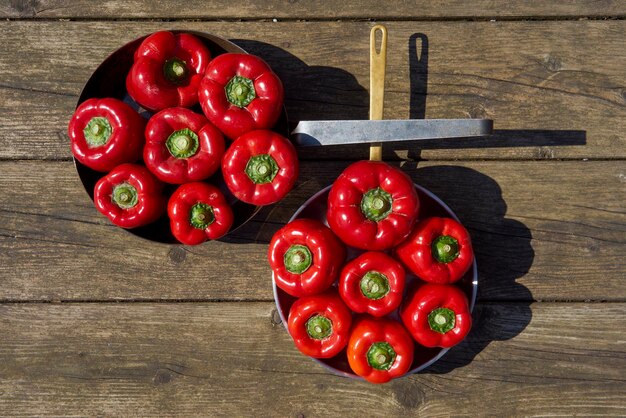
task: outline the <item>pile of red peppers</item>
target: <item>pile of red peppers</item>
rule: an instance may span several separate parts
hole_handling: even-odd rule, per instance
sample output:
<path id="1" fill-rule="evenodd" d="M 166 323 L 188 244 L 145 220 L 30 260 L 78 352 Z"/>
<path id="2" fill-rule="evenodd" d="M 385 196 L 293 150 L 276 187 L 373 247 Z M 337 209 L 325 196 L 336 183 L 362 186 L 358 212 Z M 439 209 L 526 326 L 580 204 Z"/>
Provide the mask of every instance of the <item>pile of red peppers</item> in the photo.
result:
<path id="1" fill-rule="evenodd" d="M 284 93 L 281 81 L 265 61 L 255 55 L 226 53 L 213 57 L 204 41 L 192 34 L 160 31 L 145 38 L 134 52 L 133 64 L 126 78 L 126 91 L 138 107 L 148 110 L 150 117 L 147 121 L 130 105 L 116 98 L 92 98 L 80 104 L 71 119 L 68 129 L 73 154 L 79 162 L 92 169 L 106 174 L 97 182 L 94 192 L 94 202 L 97 209 L 115 224 L 123 228 L 136 228 L 151 224 L 167 214 L 174 237 L 183 244 L 194 245 L 224 236 L 233 225 L 234 217 L 230 204 L 235 198 L 252 205 L 267 205 L 279 201 L 291 190 L 298 176 L 298 161 L 295 149 L 288 139 L 271 130 L 282 113 Z M 234 198 L 226 196 L 212 183 L 216 174 L 220 175 Z"/>
<path id="2" fill-rule="evenodd" d="M 276 286 L 296 299 L 289 309 L 288 329 L 297 348 L 306 355 L 322 359 L 344 357 L 355 374 L 373 383 L 382 383 L 404 375 L 413 368 L 415 350 L 421 347 L 451 347 L 464 340 L 471 327 L 471 313 L 467 295 L 455 284 L 468 273 L 475 259 L 468 231 L 457 221 L 450 218 L 420 217 L 420 200 L 412 180 L 402 170 L 382 162 L 360 161 L 348 166 L 333 184 L 328 197 L 326 218 L 328 226 L 317 220 L 300 218 L 291 222 L 276 232 L 270 243 L 268 257 Z M 357 256 L 347 260 L 347 254 L 357 252 Z"/>

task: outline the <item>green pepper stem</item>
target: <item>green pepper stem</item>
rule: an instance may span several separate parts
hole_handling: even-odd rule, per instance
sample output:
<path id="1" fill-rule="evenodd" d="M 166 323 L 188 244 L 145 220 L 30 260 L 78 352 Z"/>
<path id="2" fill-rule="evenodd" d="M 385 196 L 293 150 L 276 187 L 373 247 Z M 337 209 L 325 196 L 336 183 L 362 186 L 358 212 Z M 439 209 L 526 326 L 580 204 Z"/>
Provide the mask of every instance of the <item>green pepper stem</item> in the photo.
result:
<path id="1" fill-rule="evenodd" d="M 459 253 L 459 248 L 458 241 L 452 236 L 443 235 L 438 237 L 432 242 L 431 249 L 432 255 L 438 262 L 445 263 L 449 263 L 453 261 L 458 257 Z"/>
<path id="2" fill-rule="evenodd" d="M 199 148 L 199 139 L 198 134 L 187 128 L 186 128 L 172 132 L 166 141 L 166 146 L 173 157 L 178 158 L 189 158 L 196 154 Z"/>
<path id="3" fill-rule="evenodd" d="M 138 201 L 138 193 L 135 187 L 128 183 L 122 183 L 114 186 L 111 197 L 113 203 L 122 209 L 129 209 L 137 205 Z"/>
<path id="4" fill-rule="evenodd" d="M 247 175 L 253 183 L 260 184 L 271 183 L 279 172 L 279 166 L 271 155 L 267 154 L 260 154 L 250 158 L 246 166 L 245 171 Z"/>
<path id="5" fill-rule="evenodd" d="M 436 332 L 443 334 L 453 329 L 455 325 L 455 312 L 450 309 L 446 308 L 437 308 L 430 312 L 428 316 L 428 322 L 431 329 Z"/>
<path id="6" fill-rule="evenodd" d="M 83 129 L 83 133 L 86 141 L 89 148 L 95 148 L 106 144 L 112 135 L 112 127 L 108 119 L 104 117 L 92 117 Z"/>
<path id="7" fill-rule="evenodd" d="M 225 87 L 226 96 L 229 102 L 237 107 L 244 108 L 254 100 L 256 96 L 253 80 L 237 75 L 230 80 Z"/>
<path id="8" fill-rule="evenodd" d="M 332 321 L 328 318 L 322 315 L 316 314 L 307 320 L 305 325 L 307 333 L 310 337 L 314 339 L 321 340 L 331 335 L 332 333 Z"/>
<path id="9" fill-rule="evenodd" d="M 192 206 L 190 210 L 189 217 L 189 221 L 191 225 L 195 228 L 200 229 L 205 229 L 211 224 L 215 221 L 215 217 L 213 209 L 210 205 L 203 203 L 199 202 Z"/>
<path id="10" fill-rule="evenodd" d="M 388 294 L 390 290 L 390 287 L 388 279 L 384 274 L 376 271 L 369 271 L 360 279 L 360 290 L 365 297 L 372 300 L 377 300 L 382 298 Z"/>
<path id="11" fill-rule="evenodd" d="M 286 270 L 292 273 L 297 274 L 301 274 L 308 270 L 311 265 L 313 261 L 313 257 L 311 252 L 308 247 L 301 245 L 293 245 L 285 252 L 284 259 L 284 263 Z"/>
<path id="12" fill-rule="evenodd" d="M 371 189 L 364 193 L 360 206 L 362 212 L 367 219 L 376 222 L 383 220 L 392 212 L 393 199 L 390 193 L 387 192 L 380 187 Z"/>
<path id="13" fill-rule="evenodd" d="M 188 75 L 188 71 L 187 67 L 186 62 L 180 59 L 175 57 L 165 61 L 163 68 L 163 72 L 166 79 L 175 84 L 180 84 L 185 81 Z"/>
<path id="14" fill-rule="evenodd" d="M 391 345 L 387 342 L 376 342 L 371 345 L 366 354 L 367 360 L 369 365 L 373 368 L 379 370 L 389 370 L 392 366 L 395 361 L 397 355 L 395 351 Z"/>

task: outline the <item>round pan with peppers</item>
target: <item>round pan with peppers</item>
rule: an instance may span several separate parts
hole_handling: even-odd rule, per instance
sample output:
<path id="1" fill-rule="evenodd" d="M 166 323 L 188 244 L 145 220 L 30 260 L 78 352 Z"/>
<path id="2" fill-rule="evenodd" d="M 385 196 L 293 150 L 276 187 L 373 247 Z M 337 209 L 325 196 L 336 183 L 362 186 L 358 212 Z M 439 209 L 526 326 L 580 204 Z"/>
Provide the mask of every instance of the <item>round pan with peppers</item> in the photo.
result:
<path id="1" fill-rule="evenodd" d="M 471 315 L 468 297 L 456 284 L 430 284 L 425 282 L 441 280 L 439 271 L 454 272 L 445 276 L 447 283 L 460 280 L 474 261 L 469 234 L 458 222 L 450 218 L 432 217 L 419 219 L 421 204 L 425 214 L 452 214 L 442 203 L 418 186 L 414 186 L 408 176 L 384 163 L 358 162 L 348 167 L 328 192 L 326 219 L 333 230 L 325 231 L 346 245 L 348 257 L 338 277 L 333 273 L 325 277 L 315 276 L 318 288 L 310 287 L 306 295 L 292 290 L 303 283 L 297 280 L 285 283 L 285 266 L 306 268 L 317 259 L 296 246 L 314 233 L 299 225 L 313 222 L 322 225 L 318 220 L 298 218 L 281 228 L 272 239 L 268 256 L 273 272 L 277 305 L 291 306 L 289 322 L 295 307 L 322 294 L 337 292 L 354 319 L 347 348 L 330 357 L 313 355 L 331 367 L 346 371 L 346 363 L 354 374 L 374 383 L 382 383 L 401 376 L 425 363 L 414 365 L 414 359 L 434 358 L 432 347 L 446 348 L 458 343 L 465 338 L 471 326 Z M 313 335 L 322 343 L 329 335 L 322 331 L 330 329 L 325 318 L 316 318 L 309 323 L 322 333 Z M 324 201 L 327 195 L 314 198 L 302 212 L 310 216 Z M 421 258 L 441 266 L 417 272 L 414 261 Z M 329 309 L 327 298 L 318 298 L 316 308 L 318 312 Z M 401 222 L 391 219 L 391 225 L 378 225 L 392 215 L 405 214 Z M 286 241 L 285 231 L 296 231 L 300 242 Z M 298 348 L 307 355 L 310 351 L 302 348 L 301 336 L 293 336 Z M 378 222 L 368 218 L 366 214 L 385 215 Z M 382 246 L 384 250 L 362 251 L 368 246 Z M 393 224 L 406 227 L 400 236 Z M 315 254 L 308 243 L 307 248 L 311 254 Z M 428 261 L 421 261 L 421 265 L 429 265 Z M 387 244 L 375 243 L 379 239 Z M 455 265 L 461 261 L 469 264 Z"/>
<path id="2" fill-rule="evenodd" d="M 190 245 L 221 237 L 233 226 L 238 226 L 254 208 L 239 210 L 239 219 L 233 219 L 233 214 L 227 203 L 237 204 L 233 196 L 208 198 L 216 193 L 206 191 L 210 181 L 225 190 L 220 170 L 227 145 L 225 136 L 234 139 L 253 130 L 272 130 L 283 110 L 283 89 L 281 81 L 263 60 L 251 55 L 227 52 L 240 49 L 236 46 L 214 41 L 212 37 L 177 32 L 159 31 L 120 49 L 104 62 L 91 78 L 82 95 L 95 95 L 79 105 L 68 127 L 73 152 L 78 162 L 78 170 L 85 187 L 93 187 L 100 176 L 90 170 L 106 173 L 125 163 L 136 163 L 153 172 L 155 187 L 164 190 L 164 208 L 160 208 L 161 217 L 166 210 L 168 197 L 176 215 L 170 214 L 170 233 L 162 220 L 136 214 L 133 221 L 119 221 L 135 210 L 125 206 L 135 203 L 132 193 L 111 194 L 107 201 L 114 206 L 101 210 L 129 230 L 154 223 L 154 228 L 142 228 L 132 232 L 163 242 L 176 241 Z M 285 137 L 277 139 L 266 133 L 270 147 L 249 157 L 242 170 L 252 183 L 230 182 L 231 192 L 254 206 L 278 202 L 294 185 L 298 172 L 297 154 Z M 117 75 L 124 70 L 124 79 L 113 81 L 115 86 L 124 81 L 127 90 L 118 98 L 100 98 L 101 91 L 106 91 L 99 83 L 110 83 L 109 77 Z M 202 89 L 203 105 L 198 107 L 200 84 L 205 77 L 207 89 Z M 203 109 L 220 127 L 215 126 L 206 116 L 195 112 L 190 107 Z M 205 195 L 187 208 L 187 198 L 192 195 Z M 172 196 L 174 188 L 161 183 L 194 186 L 181 188 Z M 223 161 L 229 167 L 237 164 L 236 159 Z M 215 104 L 227 104 L 215 115 Z M 226 84 L 220 88 L 209 88 L 222 81 Z M 208 183 L 201 187 L 195 184 L 201 181 Z M 128 198 L 129 202 L 119 201 Z"/>

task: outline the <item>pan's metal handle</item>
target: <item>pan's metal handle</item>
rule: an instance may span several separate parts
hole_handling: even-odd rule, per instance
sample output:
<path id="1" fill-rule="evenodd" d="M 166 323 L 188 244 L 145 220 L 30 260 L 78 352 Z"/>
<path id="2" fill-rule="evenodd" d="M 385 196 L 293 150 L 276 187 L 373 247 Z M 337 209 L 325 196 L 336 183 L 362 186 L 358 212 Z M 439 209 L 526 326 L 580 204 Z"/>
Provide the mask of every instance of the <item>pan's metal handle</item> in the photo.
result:
<path id="1" fill-rule="evenodd" d="M 385 26 L 381 25 L 376 25 L 371 29 L 370 36 L 370 107 L 369 116 L 370 120 L 383 120 L 384 98 L 384 88 L 386 68 L 387 36 L 387 30 Z M 375 161 L 382 161 L 382 143 L 373 143 L 370 147 L 370 160 Z M 381 32 L 381 43 L 379 51 L 377 52 L 376 42 L 377 32 Z"/>

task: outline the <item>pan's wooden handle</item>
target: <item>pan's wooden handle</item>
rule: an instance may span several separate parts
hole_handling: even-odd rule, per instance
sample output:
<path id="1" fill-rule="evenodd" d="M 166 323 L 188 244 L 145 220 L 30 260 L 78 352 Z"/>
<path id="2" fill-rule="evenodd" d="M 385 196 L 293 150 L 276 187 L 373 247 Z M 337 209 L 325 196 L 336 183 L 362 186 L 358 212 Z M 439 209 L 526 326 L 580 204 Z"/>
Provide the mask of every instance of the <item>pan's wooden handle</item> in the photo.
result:
<path id="1" fill-rule="evenodd" d="M 376 25 L 371 29 L 370 38 L 370 107 L 369 116 L 370 120 L 383 120 L 384 96 L 384 87 L 386 67 L 387 35 L 387 30 L 385 26 L 381 25 Z M 370 147 L 370 160 L 375 161 L 382 161 L 382 143 L 373 143 Z M 378 53 L 376 43 L 377 32 L 381 32 L 381 44 Z"/>

